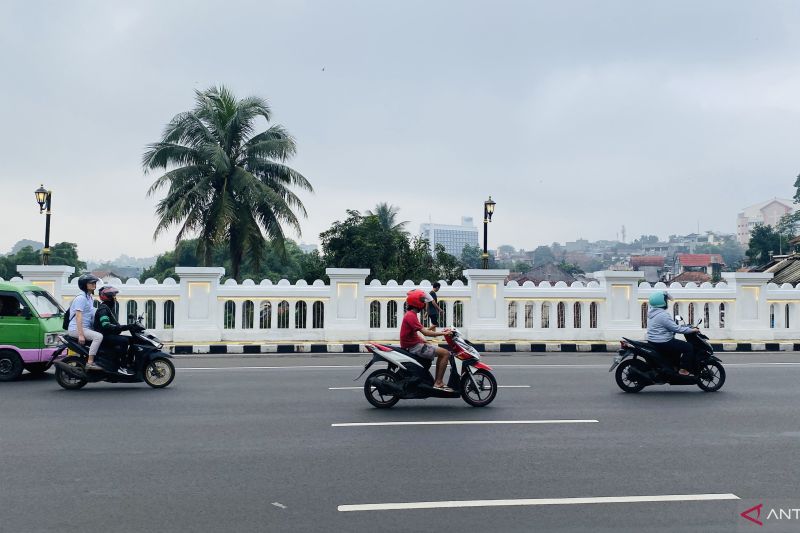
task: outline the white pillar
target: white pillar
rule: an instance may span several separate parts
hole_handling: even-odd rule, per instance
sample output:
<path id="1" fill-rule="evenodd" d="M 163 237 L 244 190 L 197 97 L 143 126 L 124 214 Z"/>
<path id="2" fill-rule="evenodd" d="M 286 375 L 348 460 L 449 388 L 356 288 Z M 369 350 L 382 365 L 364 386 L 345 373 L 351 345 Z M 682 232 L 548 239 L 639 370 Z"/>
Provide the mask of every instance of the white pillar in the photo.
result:
<path id="1" fill-rule="evenodd" d="M 367 308 L 365 304 L 365 279 L 370 274 L 368 269 L 327 268 L 326 273 L 330 280 L 330 292 L 331 312 L 329 317 L 326 321 L 326 338 L 330 341 L 356 341 L 369 338 L 369 318 Z"/>
<path id="2" fill-rule="evenodd" d="M 174 341 L 220 341 L 222 326 L 219 316 L 219 306 L 217 302 L 217 296 L 220 278 L 225 272 L 224 268 L 194 267 L 176 267 L 175 271 L 180 278 L 180 296 L 175 306 L 175 330 L 173 334 Z"/>
<path id="3" fill-rule="evenodd" d="M 467 310 L 469 318 L 469 338 L 476 340 L 506 340 L 510 337 L 504 296 L 505 280 L 509 273 L 507 269 L 471 269 L 462 271 L 468 282 L 471 295 L 471 304 Z"/>

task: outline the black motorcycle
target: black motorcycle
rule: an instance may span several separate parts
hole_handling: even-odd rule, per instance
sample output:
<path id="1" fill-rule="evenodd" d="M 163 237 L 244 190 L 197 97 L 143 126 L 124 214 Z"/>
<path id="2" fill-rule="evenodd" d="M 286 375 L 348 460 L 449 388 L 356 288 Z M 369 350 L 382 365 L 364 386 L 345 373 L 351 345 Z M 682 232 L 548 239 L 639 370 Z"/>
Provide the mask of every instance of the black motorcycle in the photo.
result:
<path id="1" fill-rule="evenodd" d="M 685 333 L 684 338 L 694 347 L 695 361 L 695 368 L 689 370 L 694 375 L 688 376 L 681 376 L 677 370 L 677 361 L 672 361 L 669 356 L 658 352 L 654 346 L 647 342 L 636 341 L 625 338 L 621 341 L 621 348 L 615 357 L 609 372 L 616 368 L 615 378 L 618 385 L 624 392 L 637 393 L 647 386 L 667 384 L 674 385 L 695 385 L 707 392 L 716 392 L 723 386 L 726 376 L 725 370 L 721 362 L 715 355 L 707 336 L 701 333 Z M 676 322 L 682 324 L 683 320 L 676 315 Z"/>
<path id="2" fill-rule="evenodd" d="M 146 333 L 146 329 L 142 324 L 142 316 L 137 321 L 129 325 L 131 337 L 128 354 L 121 354 L 101 347 L 94 359 L 103 370 L 86 370 L 85 366 L 88 356 L 88 349 L 75 338 L 65 335 L 58 336 L 62 344 L 54 353 L 51 361 L 55 360 L 56 378 L 59 385 L 65 389 L 72 390 L 80 389 L 90 382 L 135 383 L 143 381 L 153 388 L 162 388 L 168 386 L 175 378 L 175 368 L 168 354 L 162 351 L 163 345 L 155 336 Z M 120 355 L 130 357 L 132 374 L 127 375 L 109 369 L 116 368 Z M 74 354 L 58 359 L 68 348 Z"/>

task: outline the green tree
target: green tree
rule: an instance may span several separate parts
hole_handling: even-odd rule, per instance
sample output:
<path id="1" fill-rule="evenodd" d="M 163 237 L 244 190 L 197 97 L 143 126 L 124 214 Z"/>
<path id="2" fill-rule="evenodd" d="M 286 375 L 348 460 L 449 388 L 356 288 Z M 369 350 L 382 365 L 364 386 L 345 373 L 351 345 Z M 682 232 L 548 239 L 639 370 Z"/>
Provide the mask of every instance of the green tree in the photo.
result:
<path id="1" fill-rule="evenodd" d="M 777 254 L 780 248 L 782 236 L 775 231 L 770 225 L 761 224 L 757 224 L 751 231 L 749 246 L 745 255 L 749 258 L 751 265 L 759 265 L 767 263 L 770 260 L 771 254 Z"/>
<path id="2" fill-rule="evenodd" d="M 516 261 L 513 266 L 512 270 L 516 272 L 524 273 L 528 272 L 532 269 L 532 265 L 525 261 Z"/>
<path id="3" fill-rule="evenodd" d="M 245 250 L 258 260 L 263 257 L 267 247 L 266 235 L 278 253 L 285 254 L 285 224 L 301 234 L 297 213 L 306 217 L 305 208 L 293 188 L 311 191 L 312 187 L 305 177 L 285 164 L 296 152 L 296 142 L 281 125 L 274 125 L 255 135 L 256 121 L 260 117 L 270 122 L 271 112 L 266 100 L 256 97 L 237 99 L 225 86 L 196 92 L 196 104 L 193 110 L 176 115 L 166 127 L 161 140 L 148 146 L 143 158 L 144 171 L 165 171 L 150 187 L 147 195 L 152 195 L 164 187 L 168 187 L 167 195 L 157 204 L 158 224 L 153 238 L 173 226 L 180 226 L 176 239 L 176 245 L 191 234 L 197 234 L 196 252 L 205 265 L 212 265 L 215 246 L 225 245 L 230 252 L 232 277 L 238 278 Z"/>
<path id="4" fill-rule="evenodd" d="M 404 228 L 408 221 L 397 222 L 397 217 L 399 213 L 399 207 L 393 206 L 384 202 L 382 203 L 378 203 L 374 211 L 368 210 L 366 213 L 367 216 L 373 216 L 377 217 L 382 228 L 386 231 L 397 231 L 401 232 L 405 231 Z"/>
<path id="5" fill-rule="evenodd" d="M 25 246 L 16 253 L 8 255 L 4 257 L 0 257 L 0 278 L 9 279 L 18 275 L 16 268 L 17 265 L 34 265 L 41 264 L 41 250 L 36 250 L 30 246 Z M 53 245 L 51 248 L 50 265 L 65 265 L 74 267 L 76 275 L 86 270 L 86 263 L 78 258 L 77 244 L 73 243 L 64 242 Z"/>

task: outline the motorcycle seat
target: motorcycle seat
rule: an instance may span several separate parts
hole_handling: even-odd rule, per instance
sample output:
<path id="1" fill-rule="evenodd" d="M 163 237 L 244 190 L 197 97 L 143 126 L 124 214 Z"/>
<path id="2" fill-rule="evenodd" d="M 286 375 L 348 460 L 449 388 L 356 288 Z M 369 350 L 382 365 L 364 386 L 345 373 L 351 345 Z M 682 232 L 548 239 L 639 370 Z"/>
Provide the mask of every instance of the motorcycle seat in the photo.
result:
<path id="1" fill-rule="evenodd" d="M 425 358 L 414 354 L 405 349 L 395 345 L 390 345 L 389 347 L 396 351 L 413 359 L 422 365 L 423 367 L 427 368 L 431 367 L 432 359 Z"/>

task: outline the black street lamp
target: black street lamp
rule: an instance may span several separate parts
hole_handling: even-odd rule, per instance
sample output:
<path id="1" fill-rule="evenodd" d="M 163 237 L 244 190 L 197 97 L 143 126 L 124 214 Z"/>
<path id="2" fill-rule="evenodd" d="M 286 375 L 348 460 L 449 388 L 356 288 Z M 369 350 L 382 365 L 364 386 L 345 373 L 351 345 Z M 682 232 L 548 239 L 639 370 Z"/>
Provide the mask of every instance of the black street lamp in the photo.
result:
<path id="1" fill-rule="evenodd" d="M 488 200 L 484 202 L 484 236 L 482 260 L 482 269 L 488 269 L 489 262 L 489 258 L 487 246 L 488 242 L 487 240 L 488 224 L 491 221 L 496 203 L 495 204 L 490 195 Z"/>
<path id="2" fill-rule="evenodd" d="M 45 244 L 42 253 L 42 264 L 48 266 L 49 262 L 50 249 L 49 244 L 50 226 L 51 210 L 51 205 L 52 191 L 47 190 L 41 185 L 35 192 L 35 198 L 40 207 L 40 214 L 45 211 L 46 215 Z"/>

